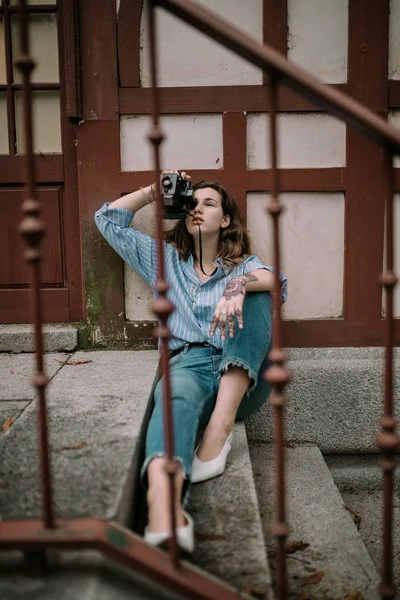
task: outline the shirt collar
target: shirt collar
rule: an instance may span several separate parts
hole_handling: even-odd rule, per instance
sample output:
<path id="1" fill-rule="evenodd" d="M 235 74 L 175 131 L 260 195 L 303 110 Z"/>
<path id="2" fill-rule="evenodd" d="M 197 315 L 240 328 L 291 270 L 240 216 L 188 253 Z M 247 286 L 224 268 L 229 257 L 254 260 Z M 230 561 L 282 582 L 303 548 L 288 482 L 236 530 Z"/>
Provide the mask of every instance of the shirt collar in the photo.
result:
<path id="1" fill-rule="evenodd" d="M 199 280 L 197 276 L 196 272 L 194 268 L 194 258 L 191 253 L 187 261 L 183 261 L 182 266 L 183 270 L 190 280 L 199 285 Z M 231 270 L 229 266 L 225 264 L 221 258 L 219 258 L 212 262 L 220 270 L 216 274 L 218 279 L 223 276 L 225 276 L 229 274 Z"/>

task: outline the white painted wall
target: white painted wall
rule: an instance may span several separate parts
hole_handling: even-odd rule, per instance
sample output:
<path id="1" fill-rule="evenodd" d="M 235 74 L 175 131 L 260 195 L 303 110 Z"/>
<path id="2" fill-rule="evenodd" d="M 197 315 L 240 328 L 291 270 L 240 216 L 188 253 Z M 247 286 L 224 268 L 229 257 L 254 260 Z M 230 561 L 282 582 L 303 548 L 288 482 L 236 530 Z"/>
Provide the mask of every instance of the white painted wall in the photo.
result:
<path id="1" fill-rule="evenodd" d="M 395 235 L 394 238 L 394 271 L 399 281 L 400 281 L 400 238 L 399 234 L 400 230 L 400 194 L 396 194 L 394 200 L 394 231 Z M 394 317 L 400 318 L 400 286 L 398 283 L 394 292 Z M 386 303 L 384 290 L 382 290 L 382 313 L 384 316 L 386 309 Z M 386 238 L 385 241 L 383 267 L 385 269 L 386 261 Z"/>
<path id="2" fill-rule="evenodd" d="M 400 131 L 400 110 L 394 110 L 389 112 L 388 117 L 388 121 L 390 125 L 399 129 Z M 395 156 L 393 160 L 393 166 L 397 168 L 400 167 L 400 158 L 399 156 Z"/>
<path id="3" fill-rule="evenodd" d="M 278 166 L 282 168 L 294 168 L 337 167 L 344 166 L 346 161 L 345 154 L 346 126 L 340 121 L 331 116 L 318 113 L 289 113 L 277 115 L 278 148 Z M 264 113 L 250 113 L 247 117 L 247 168 L 252 169 L 262 169 L 271 167 L 269 125 L 269 116 Z"/>
<path id="4" fill-rule="evenodd" d="M 159 69 L 159 86 L 185 86 L 224 85 L 245 85 L 260 84 L 262 80 L 262 71 L 255 67 L 178 19 L 162 10 L 157 10 L 157 30 Z M 262 42 L 262 0 L 196 0 L 202 5 L 246 32 L 257 40 Z M 148 42 L 148 32 L 146 11 L 143 11 L 141 30 L 141 41 L 140 70 L 142 87 L 151 86 L 149 63 Z"/>
<path id="5" fill-rule="evenodd" d="M 390 9 L 389 32 L 389 79 L 400 79 L 400 34 L 399 36 L 400 28 L 400 0 L 390 0 Z"/>
<path id="6" fill-rule="evenodd" d="M 281 201 L 285 208 L 281 223 L 282 248 L 281 267 L 288 276 L 288 299 L 284 306 L 283 313 L 286 318 L 297 319 L 342 317 L 343 307 L 344 224 L 344 195 L 340 193 L 281 193 Z M 268 264 L 273 265 L 273 243 L 271 219 L 265 210 L 270 197 L 265 193 L 248 193 L 247 200 L 248 227 L 252 234 L 253 252 Z"/>
<path id="7" fill-rule="evenodd" d="M 223 169 L 222 118 L 221 114 L 198 115 L 168 115 L 161 117 L 160 122 L 165 138 L 161 146 L 161 168 L 176 168 L 176 164 L 183 169 Z M 139 171 L 154 170 L 152 148 L 147 139 L 151 123 L 150 116 L 121 116 L 120 125 L 121 171 Z"/>
<path id="8" fill-rule="evenodd" d="M 399 281 L 400 281 L 400 194 L 395 195 L 394 210 L 394 229 L 395 233 L 394 256 L 394 269 Z M 400 319 L 400 285 L 398 284 L 395 289 L 394 300 L 394 316 Z"/>
<path id="9" fill-rule="evenodd" d="M 154 320 L 155 317 L 151 310 L 151 305 L 153 298 L 152 289 L 129 267 L 125 263 L 125 306 L 126 318 L 129 320 Z M 136 228 L 156 238 L 154 229 L 155 225 L 155 205 L 148 205 L 142 209 L 135 215 L 134 224 Z"/>
<path id="10" fill-rule="evenodd" d="M 347 79 L 348 14 L 348 0 L 288 0 L 288 58 L 307 69 L 327 83 L 345 83 Z"/>

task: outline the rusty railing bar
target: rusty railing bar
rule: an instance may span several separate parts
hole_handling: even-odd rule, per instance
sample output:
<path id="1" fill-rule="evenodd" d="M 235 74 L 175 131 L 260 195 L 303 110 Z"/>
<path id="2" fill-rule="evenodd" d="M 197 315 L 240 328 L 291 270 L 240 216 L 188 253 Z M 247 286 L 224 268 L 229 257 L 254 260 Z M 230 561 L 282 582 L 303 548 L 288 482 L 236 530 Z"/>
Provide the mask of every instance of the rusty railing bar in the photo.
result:
<path id="1" fill-rule="evenodd" d="M 394 289 L 397 281 L 394 271 L 394 220 L 393 211 L 395 184 L 394 186 L 393 155 L 387 150 L 384 157 L 387 174 L 387 179 L 389 183 L 385 198 L 386 263 L 381 278 L 381 284 L 385 291 L 385 303 L 386 307 L 385 324 L 385 372 L 384 377 L 385 385 L 383 415 L 380 421 L 383 430 L 377 437 L 377 444 L 383 455 L 380 461 L 380 466 L 383 473 L 383 547 L 382 576 L 380 588 L 380 592 L 384 600 L 389 600 L 396 597 L 396 587 L 393 582 L 393 531 L 392 526 L 393 514 L 394 473 L 397 462 L 396 452 L 400 447 L 400 441 L 395 431 L 397 422 L 393 412 L 393 359 L 394 331 L 393 304 Z"/>
<path id="2" fill-rule="evenodd" d="M 270 201 L 267 210 L 272 219 L 274 258 L 274 271 L 276 292 L 273 296 L 273 345 L 269 355 L 272 364 L 262 376 L 272 385 L 271 403 L 274 408 L 274 429 L 276 476 L 276 497 L 275 501 L 276 509 L 275 521 L 271 529 L 272 533 L 276 540 L 276 590 L 277 600 L 285 600 L 287 596 L 285 547 L 288 534 L 288 528 L 285 518 L 285 454 L 284 413 L 285 403 L 284 388 L 290 378 L 289 373 L 285 367 L 286 354 L 283 349 L 282 330 L 281 302 L 279 293 L 281 264 L 280 257 L 280 241 L 279 220 L 283 209 L 279 199 L 279 172 L 277 162 L 278 151 L 277 120 L 277 109 L 278 75 L 275 71 L 270 76 L 269 97 L 270 131 L 270 144 L 272 179 Z"/>
<path id="3" fill-rule="evenodd" d="M 179 464 L 174 459 L 174 437 L 172 411 L 171 386 L 169 367 L 169 351 L 168 344 L 171 334 L 167 324 L 168 318 L 175 308 L 167 298 L 168 285 L 165 279 L 163 218 L 163 200 L 161 195 L 160 174 L 160 145 L 164 138 L 159 122 L 159 99 L 157 85 L 157 80 L 156 14 L 152 0 L 149 0 L 148 5 L 150 44 L 150 55 L 152 94 L 152 125 L 148 138 L 153 146 L 153 155 L 156 184 L 156 230 L 158 242 L 158 279 L 155 286 L 158 296 L 152 307 L 153 311 L 159 320 L 159 325 L 154 331 L 154 335 L 161 339 L 161 371 L 163 379 L 163 403 L 165 448 L 167 456 L 166 472 L 169 478 L 170 496 L 171 533 L 169 548 L 173 563 L 177 568 L 179 565 L 179 550 L 176 531 L 175 496 L 175 478 Z"/>
<path id="4" fill-rule="evenodd" d="M 15 62 L 23 77 L 23 102 L 26 180 L 27 188 L 26 198 L 22 205 L 23 219 L 19 227 L 19 231 L 24 238 L 27 246 L 25 257 L 30 266 L 32 280 L 31 291 L 31 303 L 34 321 L 35 339 L 36 373 L 32 379 L 33 385 L 37 388 L 38 396 L 37 404 L 38 410 L 39 443 L 41 464 L 42 500 L 43 520 L 46 528 L 55 528 L 53 508 L 46 410 L 45 389 L 48 379 L 44 372 L 42 325 L 42 302 L 40 288 L 42 256 L 41 243 L 45 233 L 45 227 L 41 217 L 41 206 L 37 198 L 35 182 L 35 167 L 33 155 L 33 132 L 30 77 L 35 65 L 30 53 L 26 0 L 20 0 L 19 26 L 20 30 L 20 56 Z"/>
<path id="5" fill-rule="evenodd" d="M 298 65 L 291 64 L 284 56 L 274 49 L 264 46 L 256 41 L 249 35 L 231 25 L 226 21 L 193 1 L 179 0 L 154 0 L 155 4 L 165 9 L 203 33 L 265 71 L 273 70 L 278 72 L 280 76 L 280 82 L 322 108 L 332 115 L 345 121 L 371 140 L 382 145 L 387 145 L 393 153 L 400 154 L 400 133 L 381 118 L 368 111 L 363 105 L 337 90 L 323 83 Z"/>

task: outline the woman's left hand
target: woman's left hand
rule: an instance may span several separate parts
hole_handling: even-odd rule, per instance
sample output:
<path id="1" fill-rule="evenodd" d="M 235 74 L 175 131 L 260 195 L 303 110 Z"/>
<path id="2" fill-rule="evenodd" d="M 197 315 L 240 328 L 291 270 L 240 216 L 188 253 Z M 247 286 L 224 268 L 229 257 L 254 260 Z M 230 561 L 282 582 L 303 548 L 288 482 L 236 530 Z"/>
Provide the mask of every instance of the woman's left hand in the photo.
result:
<path id="1" fill-rule="evenodd" d="M 235 327 L 235 316 L 240 329 L 244 328 L 243 317 L 243 304 L 246 292 L 246 282 L 257 279 L 249 274 L 242 276 L 236 277 L 230 280 L 226 287 L 223 295 L 219 301 L 213 315 L 210 330 L 210 336 L 214 335 L 217 327 L 219 325 L 221 338 L 224 342 L 226 338 L 226 325 L 228 324 L 229 337 L 233 338 Z"/>

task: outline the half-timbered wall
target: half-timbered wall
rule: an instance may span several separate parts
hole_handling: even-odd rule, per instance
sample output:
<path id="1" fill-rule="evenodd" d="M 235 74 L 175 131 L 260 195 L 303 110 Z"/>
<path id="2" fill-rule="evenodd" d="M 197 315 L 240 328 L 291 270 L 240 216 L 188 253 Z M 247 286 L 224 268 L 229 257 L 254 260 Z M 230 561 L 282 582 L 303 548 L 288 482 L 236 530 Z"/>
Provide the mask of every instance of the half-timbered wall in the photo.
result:
<path id="1" fill-rule="evenodd" d="M 384 233 L 384 198 L 387 182 L 380 149 L 284 87 L 280 90 L 278 123 L 282 197 L 286 210 L 283 219 L 283 267 L 289 278 L 289 299 L 284 309 L 287 346 L 381 345 L 382 341 L 382 293 L 377 281 L 383 265 Z M 112 337 L 126 340 L 127 344 L 150 341 L 153 317 L 150 309 L 151 291 L 109 250 L 94 231 L 91 220 L 94 211 L 101 203 L 154 181 L 150 151 L 146 142 L 151 107 L 146 16 L 140 1 L 104 2 L 98 15 L 95 0 L 88 0 L 83 11 L 82 46 L 90 45 L 89 56 L 83 57 L 83 102 L 85 122 L 80 129 L 81 200 L 84 208 L 84 239 L 88 320 L 93 324 L 95 342 L 107 341 Z M 268 262 L 272 261 L 270 227 L 265 210 L 271 179 L 268 149 L 267 79 L 261 72 L 162 10 L 158 11 L 162 124 L 167 137 L 162 154 L 163 167 L 188 169 L 194 181 L 207 178 L 220 181 L 235 194 L 245 214 L 256 254 Z M 250 0 L 232 3 L 228 0 L 198 0 L 205 5 L 258 39 L 270 44 L 332 86 L 338 87 L 395 124 L 400 124 L 400 12 L 400 0 Z M 153 230 L 153 207 L 146 207 L 136 216 L 135 225 L 151 234 Z M 110 19 L 117 8 L 117 36 L 112 30 Z M 396 227 L 400 231 L 400 202 L 397 198 Z M 400 299 L 396 298 L 396 316 L 400 316 Z M 400 341 L 400 328 L 397 322 L 396 341 Z M 397 241 L 396 254 L 400 265 L 400 249 Z M 398 170 L 395 179 L 400 190 Z"/>

